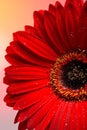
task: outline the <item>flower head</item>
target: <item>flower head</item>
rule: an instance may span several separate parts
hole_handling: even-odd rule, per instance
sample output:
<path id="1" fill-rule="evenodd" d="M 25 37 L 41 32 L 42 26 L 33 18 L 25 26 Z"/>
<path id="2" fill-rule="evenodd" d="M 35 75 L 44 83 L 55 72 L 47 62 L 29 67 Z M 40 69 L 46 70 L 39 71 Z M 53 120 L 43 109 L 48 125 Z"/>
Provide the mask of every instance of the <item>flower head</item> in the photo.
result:
<path id="1" fill-rule="evenodd" d="M 8 106 L 12 107 L 18 111 L 17 115 L 15 119 L 15 123 L 19 122 L 18 130 L 27 130 L 25 129 L 31 130 L 35 129 L 36 130 L 87 130 L 87 0 L 84 4 L 83 0 L 67 0 L 64 7 L 57 1 L 55 5 L 50 4 L 48 10 L 42 10 L 34 12 L 34 26 L 25 26 L 25 31 L 19 31 L 13 34 L 13 40 L 7 48 L 6 51 L 7 52 L 6 57 L 7 60 L 11 65 L 5 69 L 5 75 L 4 82 L 9 85 L 7 89 L 7 94 L 4 99 Z"/>

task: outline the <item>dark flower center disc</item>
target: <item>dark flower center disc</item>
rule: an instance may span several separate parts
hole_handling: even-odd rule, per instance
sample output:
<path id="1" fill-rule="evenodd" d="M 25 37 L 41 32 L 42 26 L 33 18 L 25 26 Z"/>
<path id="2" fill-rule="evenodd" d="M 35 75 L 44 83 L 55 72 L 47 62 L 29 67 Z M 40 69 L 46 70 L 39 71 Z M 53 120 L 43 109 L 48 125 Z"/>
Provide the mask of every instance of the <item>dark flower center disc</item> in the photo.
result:
<path id="1" fill-rule="evenodd" d="M 52 69 L 51 68 L 50 78 L 51 84 L 53 89 L 56 94 L 66 100 L 71 100 L 71 101 L 75 100 L 76 101 L 87 100 L 87 51 L 84 50 L 80 51 L 82 50 L 78 50 L 65 54 L 62 56 L 58 58 L 57 59 Z"/>
<path id="2" fill-rule="evenodd" d="M 70 61 L 66 64 L 67 65 L 62 66 L 62 69 L 63 73 L 62 78 L 65 84 L 65 86 L 69 86 L 67 87 L 74 89 L 79 89 L 87 83 L 87 63 L 83 63 L 82 61 L 74 60 Z"/>

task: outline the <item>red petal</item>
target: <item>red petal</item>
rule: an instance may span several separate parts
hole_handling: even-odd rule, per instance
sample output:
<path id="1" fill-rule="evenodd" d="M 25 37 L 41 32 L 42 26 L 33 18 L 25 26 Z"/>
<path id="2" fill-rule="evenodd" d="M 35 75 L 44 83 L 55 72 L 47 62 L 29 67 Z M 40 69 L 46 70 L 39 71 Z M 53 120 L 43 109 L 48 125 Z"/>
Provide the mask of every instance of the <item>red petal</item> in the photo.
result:
<path id="1" fill-rule="evenodd" d="M 14 105 L 19 98 L 20 100 L 20 95 L 17 96 L 17 97 L 9 95 L 10 94 L 7 94 L 4 99 L 5 103 L 6 101 L 7 106 L 14 107 Z"/>
<path id="2" fill-rule="evenodd" d="M 46 36 L 45 29 L 43 25 L 43 17 L 40 12 L 35 11 L 33 15 L 34 17 L 34 26 L 37 30 L 39 34 L 42 38 L 44 40 L 46 39 L 44 39 Z M 44 38 L 44 36 L 45 36 L 45 37 Z"/>
<path id="3" fill-rule="evenodd" d="M 45 88 L 44 88 L 40 90 L 38 90 L 34 92 L 26 94 L 25 95 L 21 97 L 21 99 L 17 101 L 14 107 L 14 109 L 19 110 L 25 109 L 26 108 L 36 103 L 42 99 L 42 97 L 49 95 L 51 92 L 52 94 L 52 89 L 48 87 L 47 87 Z"/>
<path id="4" fill-rule="evenodd" d="M 50 61 L 46 62 L 48 61 L 43 59 L 42 58 L 37 56 L 24 46 L 20 43 L 18 42 L 11 42 L 10 46 L 8 48 L 7 46 L 6 52 L 7 50 L 7 55 L 5 56 L 8 61 L 13 65 L 24 65 L 22 66 L 32 64 L 34 65 L 37 65 L 45 67 L 49 67 L 51 65 Z"/>
<path id="5" fill-rule="evenodd" d="M 16 55 L 11 55 L 7 54 L 5 57 L 8 62 L 13 65 L 20 65 L 18 66 L 23 65 L 25 65 L 25 63 L 20 61 L 19 59 L 21 58 L 17 58 L 19 57 L 15 54 Z"/>
<path id="6" fill-rule="evenodd" d="M 86 1 L 83 6 L 80 17 L 80 26 L 85 27 L 87 28 L 87 1 Z"/>
<path id="7" fill-rule="evenodd" d="M 47 33 L 45 28 L 44 21 L 44 12 L 42 15 L 42 13 L 38 11 L 39 12 L 35 11 L 34 14 L 34 26 L 38 31 L 39 34 L 43 40 L 44 41 L 48 42 L 46 43 L 50 45 L 49 46 L 53 49 L 54 49 L 54 51 L 58 54 L 59 54 L 58 51 L 59 50 L 56 50 L 54 46 Z"/>
<path id="8" fill-rule="evenodd" d="M 63 120 L 64 118 L 63 118 L 63 114 L 66 113 L 65 111 L 67 107 L 67 102 L 60 100 L 58 104 L 58 108 L 56 112 L 55 117 L 53 119 L 50 125 L 50 129 L 52 129 L 53 130 L 54 129 L 54 130 L 61 130 L 60 128 L 62 124 L 61 124 L 62 123 L 62 120 L 64 122 L 64 120 Z M 62 130 L 63 130 L 63 129 Z"/>
<path id="9" fill-rule="evenodd" d="M 41 122 L 42 123 L 40 123 L 36 126 L 36 130 L 42 130 L 40 129 L 45 130 L 48 126 L 50 122 L 51 122 L 54 117 L 54 116 L 56 113 L 58 106 L 58 102 L 59 104 L 58 100 L 55 100 L 55 101 L 52 107 L 51 106 L 48 112 L 44 117 Z"/>
<path id="10" fill-rule="evenodd" d="M 33 15 L 34 17 L 34 26 L 37 30 L 39 34 L 43 40 L 44 41 L 48 41 L 47 43 L 49 43 L 49 42 L 48 37 L 46 31 L 44 27 L 44 22 L 43 18 L 44 14 L 44 10 L 43 12 L 41 11 L 35 11 Z"/>
<path id="11" fill-rule="evenodd" d="M 13 61 L 15 59 L 22 63 L 23 64 L 28 64 L 29 62 L 29 53 L 27 49 L 27 52 L 25 47 L 24 49 L 24 45 L 23 47 L 19 42 L 14 42 L 16 41 L 12 42 L 11 41 L 10 46 L 7 47 L 6 51 L 7 53 L 6 58 L 7 58 L 11 57 L 9 58 L 14 57 Z"/>
<path id="12" fill-rule="evenodd" d="M 45 42 L 50 43 L 50 40 L 49 40 L 44 26 L 44 22 L 42 13 L 38 11 L 39 12 L 35 11 L 34 14 L 34 26 L 37 30 L 39 34 L 43 40 L 43 41 L 47 41 Z"/>
<path id="13" fill-rule="evenodd" d="M 65 44 L 62 46 L 66 46 L 64 47 L 68 49 L 69 51 L 70 49 L 69 45 L 70 46 L 69 44 L 69 40 L 68 39 L 66 30 L 65 25 L 65 20 L 64 11 L 65 13 L 63 6 L 58 2 L 57 1 L 55 5 L 56 7 L 56 19 L 58 31 L 60 35 L 62 43 L 63 44 Z"/>
<path id="14" fill-rule="evenodd" d="M 53 104 L 56 100 L 57 98 L 58 97 L 54 97 L 50 99 L 48 103 L 41 108 L 37 113 L 32 116 L 30 120 L 28 120 L 28 124 L 27 125 L 29 130 L 31 130 L 36 127 L 36 124 L 37 126 L 40 122 L 42 120 L 49 110 L 49 109 Z"/>
<path id="15" fill-rule="evenodd" d="M 18 130 L 26 130 L 27 126 L 27 121 L 23 121 L 25 122 L 19 123 Z"/>
<path id="16" fill-rule="evenodd" d="M 75 122 L 75 127 L 73 128 L 76 128 L 78 130 L 86 130 L 87 128 L 87 110 L 86 112 L 87 106 L 87 102 L 86 101 L 82 101 L 82 102 L 75 103 L 75 107 L 73 106 L 72 105 L 72 110 L 74 107 L 75 115 L 73 120 L 75 120 L 74 124 Z M 72 114 L 74 114 L 73 112 Z M 73 123 L 72 124 L 73 126 Z M 79 126 L 79 124 L 80 124 L 80 125 Z M 72 130 L 73 130 L 73 129 L 72 128 Z"/>
<path id="17" fill-rule="evenodd" d="M 80 109 L 79 113 L 78 113 L 80 117 L 80 120 L 78 119 L 79 120 L 81 125 L 80 126 L 80 130 L 86 130 L 87 128 L 87 101 L 82 101 L 84 102 L 80 102 L 78 108 L 79 109 Z"/>
<path id="18" fill-rule="evenodd" d="M 28 119 L 34 114 L 38 111 L 40 110 L 38 109 L 41 109 L 46 103 L 47 105 L 47 101 L 48 103 L 51 98 L 52 98 L 53 94 L 49 94 L 51 95 L 48 95 L 42 98 L 43 99 L 30 107 L 26 108 L 28 109 L 24 109 L 20 111 L 19 111 L 16 117 L 14 122 L 17 123 L 19 120 L 19 122 L 23 122 L 23 121 Z"/>
<path id="19" fill-rule="evenodd" d="M 81 126 L 80 126 L 82 123 L 81 119 L 82 119 L 81 114 L 82 112 L 81 112 L 81 104 L 78 102 L 78 103 L 76 103 L 76 110 L 75 111 L 76 111 L 76 114 L 75 114 L 76 116 L 75 115 L 76 127 L 77 129 L 82 130 L 83 128 L 81 129 Z M 74 109 L 75 109 L 75 108 Z M 80 125 L 79 124 L 80 124 Z"/>
<path id="20" fill-rule="evenodd" d="M 49 46 L 44 42 L 40 40 L 29 35 L 27 34 L 29 33 L 21 32 L 16 32 L 14 35 L 14 40 L 17 40 L 21 42 L 21 44 L 22 44 L 30 50 L 35 54 L 45 59 L 52 60 L 50 61 L 55 61 L 56 57 L 57 57 L 55 53 L 50 47 L 51 46 Z"/>
<path id="21" fill-rule="evenodd" d="M 66 0 L 65 5 L 66 6 L 70 3 L 72 3 L 77 9 L 79 13 L 80 14 L 82 6 L 83 6 L 84 2 L 84 0 Z"/>
<path id="22" fill-rule="evenodd" d="M 79 33 L 80 37 L 80 43 L 79 48 L 84 49 L 82 50 L 86 50 L 87 48 L 87 1 L 86 1 L 83 7 L 82 12 L 80 18 L 80 35 Z"/>
<path id="23" fill-rule="evenodd" d="M 28 82 L 24 82 L 12 84 L 7 88 L 7 93 L 11 94 L 11 95 L 24 93 L 25 92 L 30 92 L 41 89 L 42 88 L 47 87 L 49 83 L 49 79 L 41 79 L 43 80 L 32 81 Z"/>
<path id="24" fill-rule="evenodd" d="M 78 30 L 79 28 L 79 24 L 78 11 L 77 13 L 76 9 L 73 4 L 69 3 L 65 8 L 65 15 L 66 29 L 68 36 L 71 47 L 71 49 L 77 49 L 79 45 L 79 39 L 78 41 L 79 37 L 78 32 L 79 32 Z"/>
<path id="25" fill-rule="evenodd" d="M 86 130 L 87 128 L 87 118 L 86 120 L 87 116 L 87 112 L 86 108 L 87 106 L 87 102 L 85 101 L 81 101 L 83 102 L 75 102 L 71 103 L 71 107 L 69 106 L 67 106 L 71 108 L 71 112 L 70 117 L 67 118 L 69 118 L 67 122 L 67 127 L 66 125 L 67 129 L 74 130 L 74 129 L 79 130 Z"/>
<path id="26" fill-rule="evenodd" d="M 80 37 L 81 35 L 80 40 L 79 48 L 82 50 L 87 50 L 87 29 L 83 29 L 82 31 L 81 29 L 81 34 Z"/>
<path id="27" fill-rule="evenodd" d="M 72 102 L 65 102 L 65 104 L 63 112 L 61 110 L 62 116 L 60 115 L 62 118 L 60 118 L 61 120 L 60 121 L 60 125 L 57 127 L 61 130 L 65 129 L 66 130 L 70 129 L 69 124 L 70 126 L 70 120 L 71 122 L 70 117 L 71 112 Z M 64 120 L 63 121 L 63 119 L 64 119 Z"/>
<path id="28" fill-rule="evenodd" d="M 63 7 L 61 3 L 58 1 L 56 1 L 55 6 L 56 8 L 60 8 Z"/>
<path id="29" fill-rule="evenodd" d="M 56 10 L 55 6 L 54 6 L 51 4 L 50 3 L 48 11 L 52 14 L 55 15 L 56 14 Z"/>
<path id="30" fill-rule="evenodd" d="M 8 67 L 5 69 L 6 73 L 7 74 L 5 74 L 7 79 L 15 81 L 17 80 L 20 81 L 31 80 L 40 79 L 44 79 L 49 77 L 49 73 L 48 69 L 41 68 L 41 67 L 28 66 L 24 67 L 26 66 L 23 67 L 12 66 Z"/>
<path id="31" fill-rule="evenodd" d="M 28 33 L 30 33 L 28 34 L 34 36 L 32 37 L 40 38 L 40 37 L 36 28 L 35 28 L 31 26 L 27 25 L 25 27 L 25 31 Z"/>
<path id="32" fill-rule="evenodd" d="M 71 130 L 76 129 L 76 123 L 77 125 L 76 120 L 75 116 L 76 117 L 77 116 L 76 111 L 76 103 L 73 103 L 71 109 L 71 113 L 70 117 L 71 121 L 70 124 L 70 128 Z M 73 110 L 74 108 L 74 112 Z M 73 124 L 74 124 L 74 125 L 73 126 Z"/>
<path id="33" fill-rule="evenodd" d="M 60 53 L 64 53 L 65 52 L 63 46 L 62 44 L 61 46 L 61 42 L 57 29 L 56 20 L 54 16 L 50 13 L 46 11 L 45 12 L 44 21 L 45 27 L 49 37 L 51 40 L 56 49 L 57 52 Z"/>
<path id="34" fill-rule="evenodd" d="M 15 53 L 11 46 L 8 46 L 6 49 L 7 54 L 5 56 L 6 59 L 10 64 L 15 65 L 22 65 L 26 64 L 25 60 L 24 60 Z"/>

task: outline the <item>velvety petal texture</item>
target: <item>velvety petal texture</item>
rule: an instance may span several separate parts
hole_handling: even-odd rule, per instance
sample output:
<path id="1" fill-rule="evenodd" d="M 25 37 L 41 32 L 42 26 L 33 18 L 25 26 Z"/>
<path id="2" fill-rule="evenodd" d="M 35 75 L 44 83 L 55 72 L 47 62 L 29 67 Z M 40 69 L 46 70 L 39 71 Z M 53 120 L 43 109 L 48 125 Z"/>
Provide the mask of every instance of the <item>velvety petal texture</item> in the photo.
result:
<path id="1" fill-rule="evenodd" d="M 50 73 L 53 66 L 57 59 L 58 58 L 69 52 L 71 52 L 77 49 L 86 50 L 87 52 L 87 0 L 84 4 L 83 0 L 66 0 L 64 7 L 57 1 L 54 5 L 50 4 L 48 10 L 42 10 L 34 12 L 34 26 L 30 26 L 26 25 L 25 27 L 25 31 L 20 31 L 13 33 L 13 40 L 6 49 L 6 54 L 5 59 L 11 64 L 5 70 L 5 74 L 4 81 L 8 86 L 7 90 L 7 94 L 4 99 L 4 100 L 9 107 L 13 107 L 13 109 L 18 110 L 14 123 L 19 122 L 18 130 L 87 130 L 87 101 L 67 101 L 62 98 L 56 94 L 51 85 L 50 80 Z"/>

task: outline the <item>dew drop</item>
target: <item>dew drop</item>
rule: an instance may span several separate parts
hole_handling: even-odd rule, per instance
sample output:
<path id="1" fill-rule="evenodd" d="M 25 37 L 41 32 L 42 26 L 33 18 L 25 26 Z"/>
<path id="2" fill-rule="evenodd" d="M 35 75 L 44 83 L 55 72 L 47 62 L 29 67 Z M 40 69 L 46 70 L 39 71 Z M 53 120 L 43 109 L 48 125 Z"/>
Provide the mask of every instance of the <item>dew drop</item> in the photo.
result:
<path id="1" fill-rule="evenodd" d="M 68 35 L 73 38 L 74 37 L 74 33 L 72 32 Z"/>
<path id="2" fill-rule="evenodd" d="M 25 41 L 24 44 L 25 45 L 26 45 Z"/>
<path id="3" fill-rule="evenodd" d="M 35 130 L 35 128 L 32 129 Z"/>
<path id="4" fill-rule="evenodd" d="M 69 123 L 65 123 L 65 126 L 69 125 L 67 124 Z"/>

